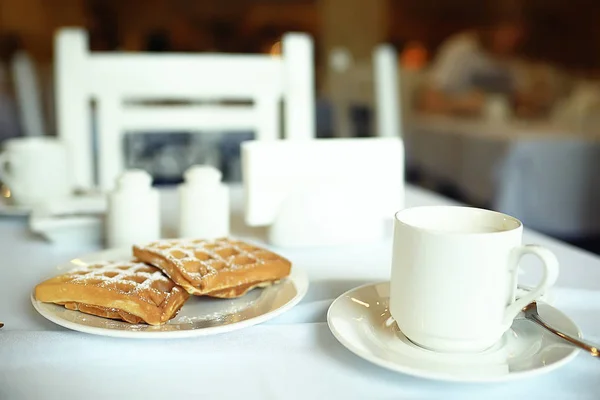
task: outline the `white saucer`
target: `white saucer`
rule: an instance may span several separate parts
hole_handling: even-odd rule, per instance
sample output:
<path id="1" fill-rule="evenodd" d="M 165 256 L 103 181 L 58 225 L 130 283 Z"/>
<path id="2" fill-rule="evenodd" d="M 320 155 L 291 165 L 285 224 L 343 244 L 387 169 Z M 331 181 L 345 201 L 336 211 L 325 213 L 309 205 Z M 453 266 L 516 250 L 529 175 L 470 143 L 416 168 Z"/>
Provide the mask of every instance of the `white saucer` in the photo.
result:
<path id="1" fill-rule="evenodd" d="M 494 347 L 484 352 L 475 354 L 461 354 L 439 353 L 421 348 L 409 341 L 400 331 L 395 323 L 385 325 L 390 316 L 388 309 L 389 293 L 389 282 L 360 286 L 347 292 L 335 300 L 329 308 L 327 318 L 330 329 L 336 338 L 347 348 L 361 358 L 388 369 L 419 377 L 439 380 L 463 382 L 476 382 L 505 381 L 523 378 L 546 373 L 564 365 L 575 357 L 579 350 L 569 345 L 527 320 L 515 320 L 511 328 Z M 581 332 L 575 323 L 558 310 L 544 303 L 538 303 L 539 314 L 549 323 L 558 329 L 577 337 L 581 337 Z"/>
<path id="2" fill-rule="evenodd" d="M 255 289 L 239 299 L 214 299 L 191 296 L 174 319 L 161 326 L 151 326 L 143 324 L 130 324 L 125 322 L 103 318 L 70 310 L 58 305 L 39 302 L 31 295 L 32 304 L 39 313 L 50 321 L 67 328 L 87 333 L 106 336 L 153 339 L 159 339 L 204 336 L 237 330 L 267 321 L 289 310 L 301 301 L 308 289 L 308 280 L 306 272 L 294 265 L 290 276 L 277 284 L 261 289 Z M 86 263 L 104 260 L 121 260 L 131 258 L 129 249 L 113 249 L 81 257 L 58 267 L 62 271 L 82 266 Z"/>

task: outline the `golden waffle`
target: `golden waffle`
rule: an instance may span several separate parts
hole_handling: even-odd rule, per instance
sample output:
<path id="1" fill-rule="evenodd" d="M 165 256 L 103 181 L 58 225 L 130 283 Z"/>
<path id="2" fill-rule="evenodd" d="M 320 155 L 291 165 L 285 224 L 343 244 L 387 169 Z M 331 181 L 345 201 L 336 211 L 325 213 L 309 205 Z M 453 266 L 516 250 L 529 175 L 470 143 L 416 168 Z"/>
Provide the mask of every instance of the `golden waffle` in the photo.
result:
<path id="1" fill-rule="evenodd" d="M 138 259 L 161 269 L 178 284 L 192 294 L 223 298 L 233 298 L 242 296 L 255 287 L 267 286 L 289 275 L 291 267 L 291 263 L 283 257 L 262 248 L 240 241 L 228 239 L 204 240 L 190 240 L 179 239 L 154 242 L 144 246 L 134 246 L 133 253 Z"/>
<path id="2" fill-rule="evenodd" d="M 122 261 L 98 263 L 73 270 L 65 274 L 47 280 L 36 286 L 35 291 L 36 300 L 63 305 L 69 309 L 112 319 L 119 319 L 132 323 L 139 323 L 143 322 L 153 325 L 162 325 L 175 316 L 189 296 L 182 288 L 178 286 L 170 279 L 163 275 L 159 269 L 139 262 Z"/>

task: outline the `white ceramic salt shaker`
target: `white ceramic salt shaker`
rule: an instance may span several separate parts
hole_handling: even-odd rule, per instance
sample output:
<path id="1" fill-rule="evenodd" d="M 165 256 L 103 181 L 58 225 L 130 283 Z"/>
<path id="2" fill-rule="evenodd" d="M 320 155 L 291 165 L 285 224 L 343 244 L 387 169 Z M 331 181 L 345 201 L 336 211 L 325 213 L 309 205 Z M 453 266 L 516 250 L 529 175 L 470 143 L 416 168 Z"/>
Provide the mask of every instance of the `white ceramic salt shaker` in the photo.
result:
<path id="1" fill-rule="evenodd" d="M 160 238 L 160 225 L 159 196 L 158 191 L 152 188 L 152 178 L 148 173 L 142 170 L 127 170 L 117 180 L 117 188 L 109 194 L 107 216 L 107 240 L 109 247 L 121 247 L 150 242 Z"/>
<path id="2" fill-rule="evenodd" d="M 179 228 L 179 236 L 183 238 L 192 238 L 211 239 L 228 236 L 230 219 L 229 214 L 229 190 L 221 181 L 222 175 L 220 171 L 212 166 L 202 165 L 197 165 L 189 168 L 184 175 L 185 182 L 179 186 L 180 209 Z"/>

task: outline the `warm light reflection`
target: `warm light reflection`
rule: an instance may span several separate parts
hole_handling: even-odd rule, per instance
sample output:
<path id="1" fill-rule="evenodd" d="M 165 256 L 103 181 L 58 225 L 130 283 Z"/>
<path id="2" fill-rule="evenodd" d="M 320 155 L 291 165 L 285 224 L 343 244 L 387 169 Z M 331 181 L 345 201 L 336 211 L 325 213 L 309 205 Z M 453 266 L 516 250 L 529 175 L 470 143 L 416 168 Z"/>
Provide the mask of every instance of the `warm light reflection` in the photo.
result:
<path id="1" fill-rule="evenodd" d="M 385 324 L 386 327 L 390 327 L 391 326 L 395 323 L 395 319 L 391 316 L 390 317 L 386 319 Z M 382 315 L 383 317 L 383 314 Z"/>
<path id="2" fill-rule="evenodd" d="M 5 185 L 1 185 L 0 190 L 0 195 L 5 198 L 10 198 L 11 196 L 11 192 L 9 188 Z"/>
<path id="3" fill-rule="evenodd" d="M 369 307 L 371 306 L 367 303 L 362 301 L 355 298 L 350 298 L 351 300 L 352 301 L 363 306 L 368 308 Z"/>
<path id="4" fill-rule="evenodd" d="M 405 47 L 400 56 L 401 65 L 405 68 L 409 70 L 418 70 L 423 68 L 426 64 L 429 56 L 426 47 L 421 43 L 417 41 L 410 41 Z"/>
<path id="5" fill-rule="evenodd" d="M 89 264 L 79 259 L 73 259 L 69 262 L 72 264 L 83 267 L 88 265 Z"/>
<path id="6" fill-rule="evenodd" d="M 276 41 L 271 47 L 269 53 L 270 55 L 275 56 L 281 55 L 281 41 Z"/>

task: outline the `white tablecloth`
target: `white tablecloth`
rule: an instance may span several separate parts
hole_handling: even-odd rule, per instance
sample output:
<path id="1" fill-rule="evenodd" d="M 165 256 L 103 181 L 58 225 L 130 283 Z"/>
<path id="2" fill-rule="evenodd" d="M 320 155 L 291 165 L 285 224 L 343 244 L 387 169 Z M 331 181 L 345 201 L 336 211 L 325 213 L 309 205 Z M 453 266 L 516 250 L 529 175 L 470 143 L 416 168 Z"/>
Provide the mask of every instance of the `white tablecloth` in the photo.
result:
<path id="1" fill-rule="evenodd" d="M 498 167 L 504 159 L 512 144 L 519 140 L 552 138 L 558 140 L 579 139 L 597 143 L 600 139 L 599 134 L 584 134 L 569 126 L 562 126 L 546 121 L 528 121 L 510 120 L 497 122 L 481 119 L 434 115 L 418 114 L 410 119 L 404 138 L 408 163 L 421 169 L 428 176 L 442 182 L 455 185 L 472 201 L 482 204 L 491 204 L 496 188 L 495 179 Z"/>
<path id="2" fill-rule="evenodd" d="M 330 333 L 325 321 L 326 311 L 332 300 L 348 289 L 368 282 L 388 280 L 392 241 L 348 247 L 301 249 L 276 249 L 308 272 L 312 284 L 305 299 L 291 311 L 265 324 L 232 333 L 195 339 L 143 341 L 100 337 L 66 330 L 45 320 L 35 312 L 29 301 L 29 294 L 36 283 L 56 271 L 54 265 L 94 249 L 70 249 L 57 247 L 30 236 L 23 220 L 0 218 L 0 318 L 6 325 L 0 332 L 0 399 L 98 399 L 103 398 L 144 399 L 190 397 L 203 398 L 278 399 L 341 398 L 362 399 L 441 398 L 445 399 L 490 398 L 509 398 L 526 395 L 530 398 L 562 398 L 597 399 L 600 365 L 597 359 L 581 353 L 570 365 L 544 376 L 506 384 L 454 384 L 428 381 L 390 372 L 360 359 L 341 346 Z M 555 305 L 570 315 L 580 326 L 588 338 L 600 341 L 600 258 L 532 232 L 526 232 L 524 241 L 542 244 L 555 251 L 562 264 L 562 272 L 555 293 Z M 409 186 L 406 197 L 406 205 L 447 204 L 448 200 Z M 239 202 L 234 202 L 234 234 L 257 239 L 263 238 L 264 230 L 245 228 L 240 220 Z M 173 221 L 175 203 L 171 192 L 163 200 L 163 218 Z M 532 281 L 537 277 L 533 269 L 525 278 Z M 534 258 L 524 260 L 525 264 L 537 265 Z"/>

